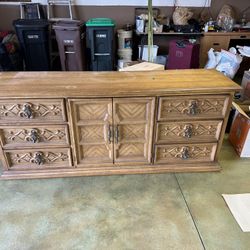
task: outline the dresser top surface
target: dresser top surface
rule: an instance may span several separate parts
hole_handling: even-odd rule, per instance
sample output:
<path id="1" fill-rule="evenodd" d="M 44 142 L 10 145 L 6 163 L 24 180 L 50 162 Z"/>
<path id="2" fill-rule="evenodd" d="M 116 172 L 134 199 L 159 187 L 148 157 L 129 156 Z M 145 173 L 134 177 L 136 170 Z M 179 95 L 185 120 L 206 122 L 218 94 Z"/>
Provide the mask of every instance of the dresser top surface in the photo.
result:
<path id="1" fill-rule="evenodd" d="M 175 94 L 196 93 L 221 93 L 239 91 L 241 87 L 229 79 L 219 72 L 214 70 L 196 69 L 191 70 L 178 70 L 156 71 L 132 72 L 0 72 L 0 98 L 20 98 L 24 97 L 28 98 L 85 97 L 100 96 L 98 97 L 113 96 L 131 96 Z"/>

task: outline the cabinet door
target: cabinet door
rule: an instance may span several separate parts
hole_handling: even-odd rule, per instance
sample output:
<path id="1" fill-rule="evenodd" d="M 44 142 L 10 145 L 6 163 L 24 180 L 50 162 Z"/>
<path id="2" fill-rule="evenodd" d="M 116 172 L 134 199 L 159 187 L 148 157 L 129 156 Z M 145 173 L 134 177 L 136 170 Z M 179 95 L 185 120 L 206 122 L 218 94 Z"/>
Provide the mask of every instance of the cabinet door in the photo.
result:
<path id="1" fill-rule="evenodd" d="M 72 134 L 74 142 L 74 155 L 77 167 L 83 167 L 102 163 L 102 165 L 109 163 L 113 164 L 113 160 L 112 123 L 112 98 L 104 98 L 102 99 L 92 99 L 70 100 L 70 104 L 71 124 L 73 129 Z"/>
<path id="2" fill-rule="evenodd" d="M 130 165 L 141 163 L 150 163 L 151 159 L 152 135 L 153 122 L 154 112 L 154 98 L 113 98 L 113 112 L 114 134 L 114 159 L 115 163 L 119 165 L 119 163 L 125 162 Z"/>

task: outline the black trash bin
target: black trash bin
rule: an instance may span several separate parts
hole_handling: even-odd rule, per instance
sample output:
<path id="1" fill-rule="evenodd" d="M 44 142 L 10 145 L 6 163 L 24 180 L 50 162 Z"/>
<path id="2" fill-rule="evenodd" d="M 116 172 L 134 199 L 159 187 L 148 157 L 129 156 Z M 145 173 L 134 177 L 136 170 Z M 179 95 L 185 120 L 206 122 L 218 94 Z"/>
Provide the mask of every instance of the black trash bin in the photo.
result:
<path id="1" fill-rule="evenodd" d="M 25 69 L 29 71 L 46 71 L 50 70 L 50 61 L 49 46 L 48 33 L 49 23 L 47 20 L 39 19 L 28 20 L 24 19 L 18 19 L 13 22 L 21 47 L 23 54 L 25 62 Z"/>
<path id="2" fill-rule="evenodd" d="M 85 44 L 85 40 L 84 23 L 76 20 L 71 20 L 67 21 L 61 21 L 52 26 L 55 31 L 56 38 L 60 55 L 61 66 L 64 71 L 81 71 L 86 69 L 85 64 L 86 66 L 85 59 L 85 51 L 86 47 Z"/>
<path id="3" fill-rule="evenodd" d="M 88 64 L 88 69 L 94 71 L 110 71 L 114 69 L 114 28 L 115 24 L 113 20 L 109 18 L 94 18 L 89 20 L 86 24 L 86 34 L 87 32 L 86 39 L 87 52 Z"/>

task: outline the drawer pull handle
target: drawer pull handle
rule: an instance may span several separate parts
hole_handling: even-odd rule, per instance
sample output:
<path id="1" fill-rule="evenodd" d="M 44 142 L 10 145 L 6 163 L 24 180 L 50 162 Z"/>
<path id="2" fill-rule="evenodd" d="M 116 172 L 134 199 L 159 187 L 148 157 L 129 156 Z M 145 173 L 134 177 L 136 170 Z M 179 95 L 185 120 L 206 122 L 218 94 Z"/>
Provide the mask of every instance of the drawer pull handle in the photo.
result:
<path id="1" fill-rule="evenodd" d="M 221 44 L 219 43 L 213 43 L 214 46 L 219 46 Z"/>
<path id="2" fill-rule="evenodd" d="M 33 155 L 35 156 L 31 159 L 31 162 L 36 164 L 39 165 L 43 165 L 45 161 L 43 155 L 43 153 L 41 152 L 37 152 Z"/>
<path id="3" fill-rule="evenodd" d="M 31 104 L 27 103 L 26 102 L 23 106 L 22 110 L 19 115 L 22 117 L 30 119 L 34 118 L 34 115 L 32 109 Z"/>
<path id="4" fill-rule="evenodd" d="M 246 35 L 241 35 L 240 38 L 246 38 Z"/>
<path id="5" fill-rule="evenodd" d="M 110 124 L 108 127 L 108 142 L 110 145 L 113 141 L 113 138 L 112 127 Z"/>
<path id="6" fill-rule="evenodd" d="M 196 101 L 191 101 L 190 105 L 189 103 L 189 107 L 188 114 L 191 115 L 198 115 L 196 114 L 200 113 L 200 111 L 198 107 L 198 102 Z"/>
<path id="7" fill-rule="evenodd" d="M 186 125 L 184 129 L 183 136 L 183 137 L 187 138 L 191 138 L 193 134 L 193 129 L 192 125 Z"/>
<path id="8" fill-rule="evenodd" d="M 189 151 L 188 147 L 183 147 L 181 151 L 181 158 L 185 160 L 185 159 L 189 159 L 190 157 Z"/>
<path id="9" fill-rule="evenodd" d="M 29 133 L 27 137 L 26 136 L 25 140 L 33 143 L 38 143 L 40 138 L 39 135 L 38 130 L 36 129 L 32 129 Z"/>
<path id="10" fill-rule="evenodd" d="M 115 134 L 115 136 L 116 144 L 120 143 L 119 142 L 119 127 L 120 126 L 116 125 Z"/>

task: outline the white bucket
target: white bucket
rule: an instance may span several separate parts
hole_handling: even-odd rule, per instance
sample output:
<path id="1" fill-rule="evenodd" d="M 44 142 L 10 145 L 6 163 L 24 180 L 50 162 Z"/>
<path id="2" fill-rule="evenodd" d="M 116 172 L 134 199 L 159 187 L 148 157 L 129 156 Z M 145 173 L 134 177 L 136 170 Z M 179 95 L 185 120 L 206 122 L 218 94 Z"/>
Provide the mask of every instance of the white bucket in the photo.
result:
<path id="1" fill-rule="evenodd" d="M 145 61 L 148 61 L 148 45 L 144 45 L 143 48 L 142 54 L 142 58 L 140 58 L 141 52 L 141 45 L 137 46 L 139 47 L 139 59 L 141 59 Z M 156 61 L 158 50 L 159 47 L 157 45 L 153 45 L 153 52 L 152 54 L 153 58 L 153 62 L 157 62 Z"/>
<path id="2" fill-rule="evenodd" d="M 132 49 L 118 49 L 118 58 L 123 60 L 124 61 L 131 61 L 132 59 Z"/>
<path id="3" fill-rule="evenodd" d="M 120 30 L 117 30 L 118 40 L 118 48 L 121 49 L 131 49 L 132 47 L 132 30 L 127 31 L 122 29 L 118 29 Z"/>

